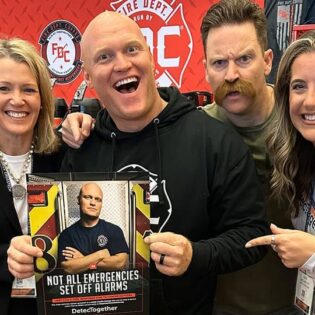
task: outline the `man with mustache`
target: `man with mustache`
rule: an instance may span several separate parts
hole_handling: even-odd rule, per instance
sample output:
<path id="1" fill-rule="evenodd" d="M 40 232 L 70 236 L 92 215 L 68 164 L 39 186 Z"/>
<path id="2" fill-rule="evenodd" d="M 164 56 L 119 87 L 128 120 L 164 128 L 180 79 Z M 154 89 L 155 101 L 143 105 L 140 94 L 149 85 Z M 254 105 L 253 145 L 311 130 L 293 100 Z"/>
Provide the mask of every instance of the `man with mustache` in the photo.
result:
<path id="1" fill-rule="evenodd" d="M 205 56 L 204 62 L 206 78 L 213 90 L 215 102 L 202 108 L 207 114 L 224 122 L 238 132 L 249 147 L 255 160 L 257 172 L 262 183 L 265 187 L 267 196 L 269 195 L 268 177 L 271 167 L 266 150 L 265 140 L 268 134 L 268 129 L 274 117 L 274 103 L 273 86 L 266 84 L 266 77 L 270 72 L 272 67 L 273 53 L 267 46 L 267 36 L 266 19 L 263 11 L 260 7 L 249 0 L 222 0 L 209 8 L 202 21 L 201 30 Z M 244 269 L 240 271 L 219 277 L 216 298 L 216 314 L 252 315 L 256 314 L 263 315 L 298 314 L 293 305 L 293 301 L 295 282 L 295 273 L 283 267 L 277 260 L 277 255 L 270 250 L 264 260 L 253 266 Z M 291 226 L 289 216 L 285 216 L 285 205 L 278 206 L 274 200 L 268 200 L 267 207 L 267 220 L 287 227 Z"/>
<path id="2" fill-rule="evenodd" d="M 259 175 L 263 178 L 265 172 L 264 168 L 266 159 L 265 146 L 265 132 L 257 144 L 257 135 L 249 137 L 247 128 L 256 127 L 268 122 L 273 116 L 273 87 L 266 84 L 266 76 L 271 72 L 273 53 L 267 46 L 266 20 L 262 9 L 248 0 L 236 1 L 227 1 L 223 0 L 212 6 L 204 16 L 201 27 L 201 33 L 203 42 L 205 57 L 204 61 L 207 81 L 214 92 L 215 103 L 203 108 L 209 115 L 227 123 L 236 129 L 243 137 L 245 141 L 250 147 L 255 158 Z M 266 131 L 267 127 L 262 129 Z"/>

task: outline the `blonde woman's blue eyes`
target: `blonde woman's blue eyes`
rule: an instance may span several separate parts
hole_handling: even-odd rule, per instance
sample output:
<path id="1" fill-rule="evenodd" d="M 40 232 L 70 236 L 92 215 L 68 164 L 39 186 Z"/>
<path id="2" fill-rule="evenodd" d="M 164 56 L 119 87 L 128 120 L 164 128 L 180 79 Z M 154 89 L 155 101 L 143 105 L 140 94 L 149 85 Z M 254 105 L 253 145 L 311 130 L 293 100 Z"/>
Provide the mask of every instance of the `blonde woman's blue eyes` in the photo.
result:
<path id="1" fill-rule="evenodd" d="M 38 93 L 38 89 L 31 87 L 25 87 L 20 90 L 25 93 L 30 94 Z M 0 86 L 0 91 L 3 92 L 10 92 L 11 90 L 11 88 L 7 86 Z"/>
<path id="2" fill-rule="evenodd" d="M 26 88 L 23 90 L 27 93 L 36 93 L 39 91 L 37 89 L 33 88 Z"/>

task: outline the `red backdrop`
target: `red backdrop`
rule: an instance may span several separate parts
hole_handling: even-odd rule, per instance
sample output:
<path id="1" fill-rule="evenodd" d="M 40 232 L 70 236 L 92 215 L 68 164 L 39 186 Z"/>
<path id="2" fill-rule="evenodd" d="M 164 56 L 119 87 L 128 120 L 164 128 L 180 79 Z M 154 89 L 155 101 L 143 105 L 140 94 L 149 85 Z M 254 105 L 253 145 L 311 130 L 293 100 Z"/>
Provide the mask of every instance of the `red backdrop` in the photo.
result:
<path id="1" fill-rule="evenodd" d="M 116 10 L 128 15 L 135 19 L 142 29 L 152 50 L 156 64 L 156 78 L 159 85 L 177 85 L 182 92 L 194 90 L 209 90 L 208 86 L 204 79 L 203 52 L 199 31 L 201 20 L 208 7 L 217 0 L 87 0 L 57 0 L 53 1 L 41 0 L 26 1 L 18 0 L 0 0 L 0 36 L 16 36 L 29 40 L 34 43 L 50 63 L 50 68 L 54 70 L 52 77 L 59 77 L 53 87 L 55 96 L 64 97 L 69 105 L 73 98 L 76 90 L 82 81 L 82 76 L 79 64 L 75 69 L 75 63 L 80 56 L 79 41 L 81 34 L 90 20 L 99 13 L 105 10 Z M 263 0 L 256 1 L 263 6 Z M 53 22 L 64 19 L 63 23 Z M 87 95 L 92 94 L 88 90 Z"/>

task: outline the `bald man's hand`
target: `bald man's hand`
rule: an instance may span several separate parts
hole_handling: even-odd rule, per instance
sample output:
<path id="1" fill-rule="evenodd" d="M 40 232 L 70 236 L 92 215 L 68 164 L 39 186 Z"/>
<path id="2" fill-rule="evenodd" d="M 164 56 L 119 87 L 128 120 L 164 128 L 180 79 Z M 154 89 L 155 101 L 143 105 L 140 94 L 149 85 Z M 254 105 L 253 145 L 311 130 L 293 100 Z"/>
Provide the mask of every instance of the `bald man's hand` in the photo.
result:
<path id="1" fill-rule="evenodd" d="M 67 115 L 67 116 L 63 122 L 61 132 L 63 141 L 69 146 L 76 149 L 80 147 L 86 138 L 89 137 L 91 131 L 94 127 L 95 120 L 90 115 L 83 113 L 72 113 Z"/>
<path id="2" fill-rule="evenodd" d="M 149 244 L 151 252 L 151 257 L 155 264 L 157 269 L 162 273 L 171 276 L 179 276 L 183 274 L 188 268 L 191 262 L 193 252 L 191 242 L 185 237 L 181 235 L 170 232 L 163 233 L 154 233 L 144 239 L 145 243 Z"/>
<path id="3" fill-rule="evenodd" d="M 315 253 L 315 237 L 309 233 L 303 231 L 288 229 L 284 229 L 280 228 L 273 224 L 271 224 L 270 227 L 273 234 L 260 237 L 250 240 L 244 247 L 250 248 L 255 246 L 268 245 L 272 245 L 273 249 L 276 251 L 282 262 L 287 268 L 298 268 L 304 265 L 307 260 Z"/>

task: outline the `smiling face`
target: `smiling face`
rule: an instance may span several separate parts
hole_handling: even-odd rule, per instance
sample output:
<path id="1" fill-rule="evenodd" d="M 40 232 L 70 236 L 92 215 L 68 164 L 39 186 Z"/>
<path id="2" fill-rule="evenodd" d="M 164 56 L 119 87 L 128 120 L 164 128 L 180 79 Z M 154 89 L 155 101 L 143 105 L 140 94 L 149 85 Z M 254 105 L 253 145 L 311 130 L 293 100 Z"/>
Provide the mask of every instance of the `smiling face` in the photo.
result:
<path id="1" fill-rule="evenodd" d="M 206 79 L 210 84 L 214 92 L 218 105 L 222 106 L 229 113 L 237 115 L 250 115 L 257 111 L 263 102 L 264 95 L 261 91 L 266 91 L 266 83 L 265 76 L 270 73 L 272 60 L 272 54 L 271 50 L 263 52 L 258 40 L 254 24 L 249 22 L 238 24 L 230 24 L 224 25 L 210 29 L 207 37 L 206 46 L 206 58 L 205 63 Z"/>
<path id="2" fill-rule="evenodd" d="M 17 62 L 9 58 L 4 57 L 0 59 L 0 133 L 1 135 L 0 146 L 3 150 L 11 142 L 31 143 L 33 134 L 33 130 L 38 118 L 41 104 L 41 100 L 38 87 L 36 80 L 27 64 Z"/>
<path id="3" fill-rule="evenodd" d="M 294 61 L 291 68 L 291 77 L 289 91 L 290 117 L 293 125 L 305 139 L 311 142 L 315 145 L 315 71 L 314 73 L 315 65 L 315 52 L 307 52 L 309 53 L 304 53 L 298 56 Z"/>
<path id="4" fill-rule="evenodd" d="M 94 88 L 107 110 L 119 129 L 123 131 L 136 131 L 141 129 L 160 113 L 165 105 L 159 96 L 155 84 L 153 59 L 145 40 L 139 28 L 136 23 L 127 17 L 114 12 L 107 11 L 96 17 L 89 25 L 82 38 L 82 57 L 84 64 L 83 66 L 85 78 L 91 88 Z"/>

